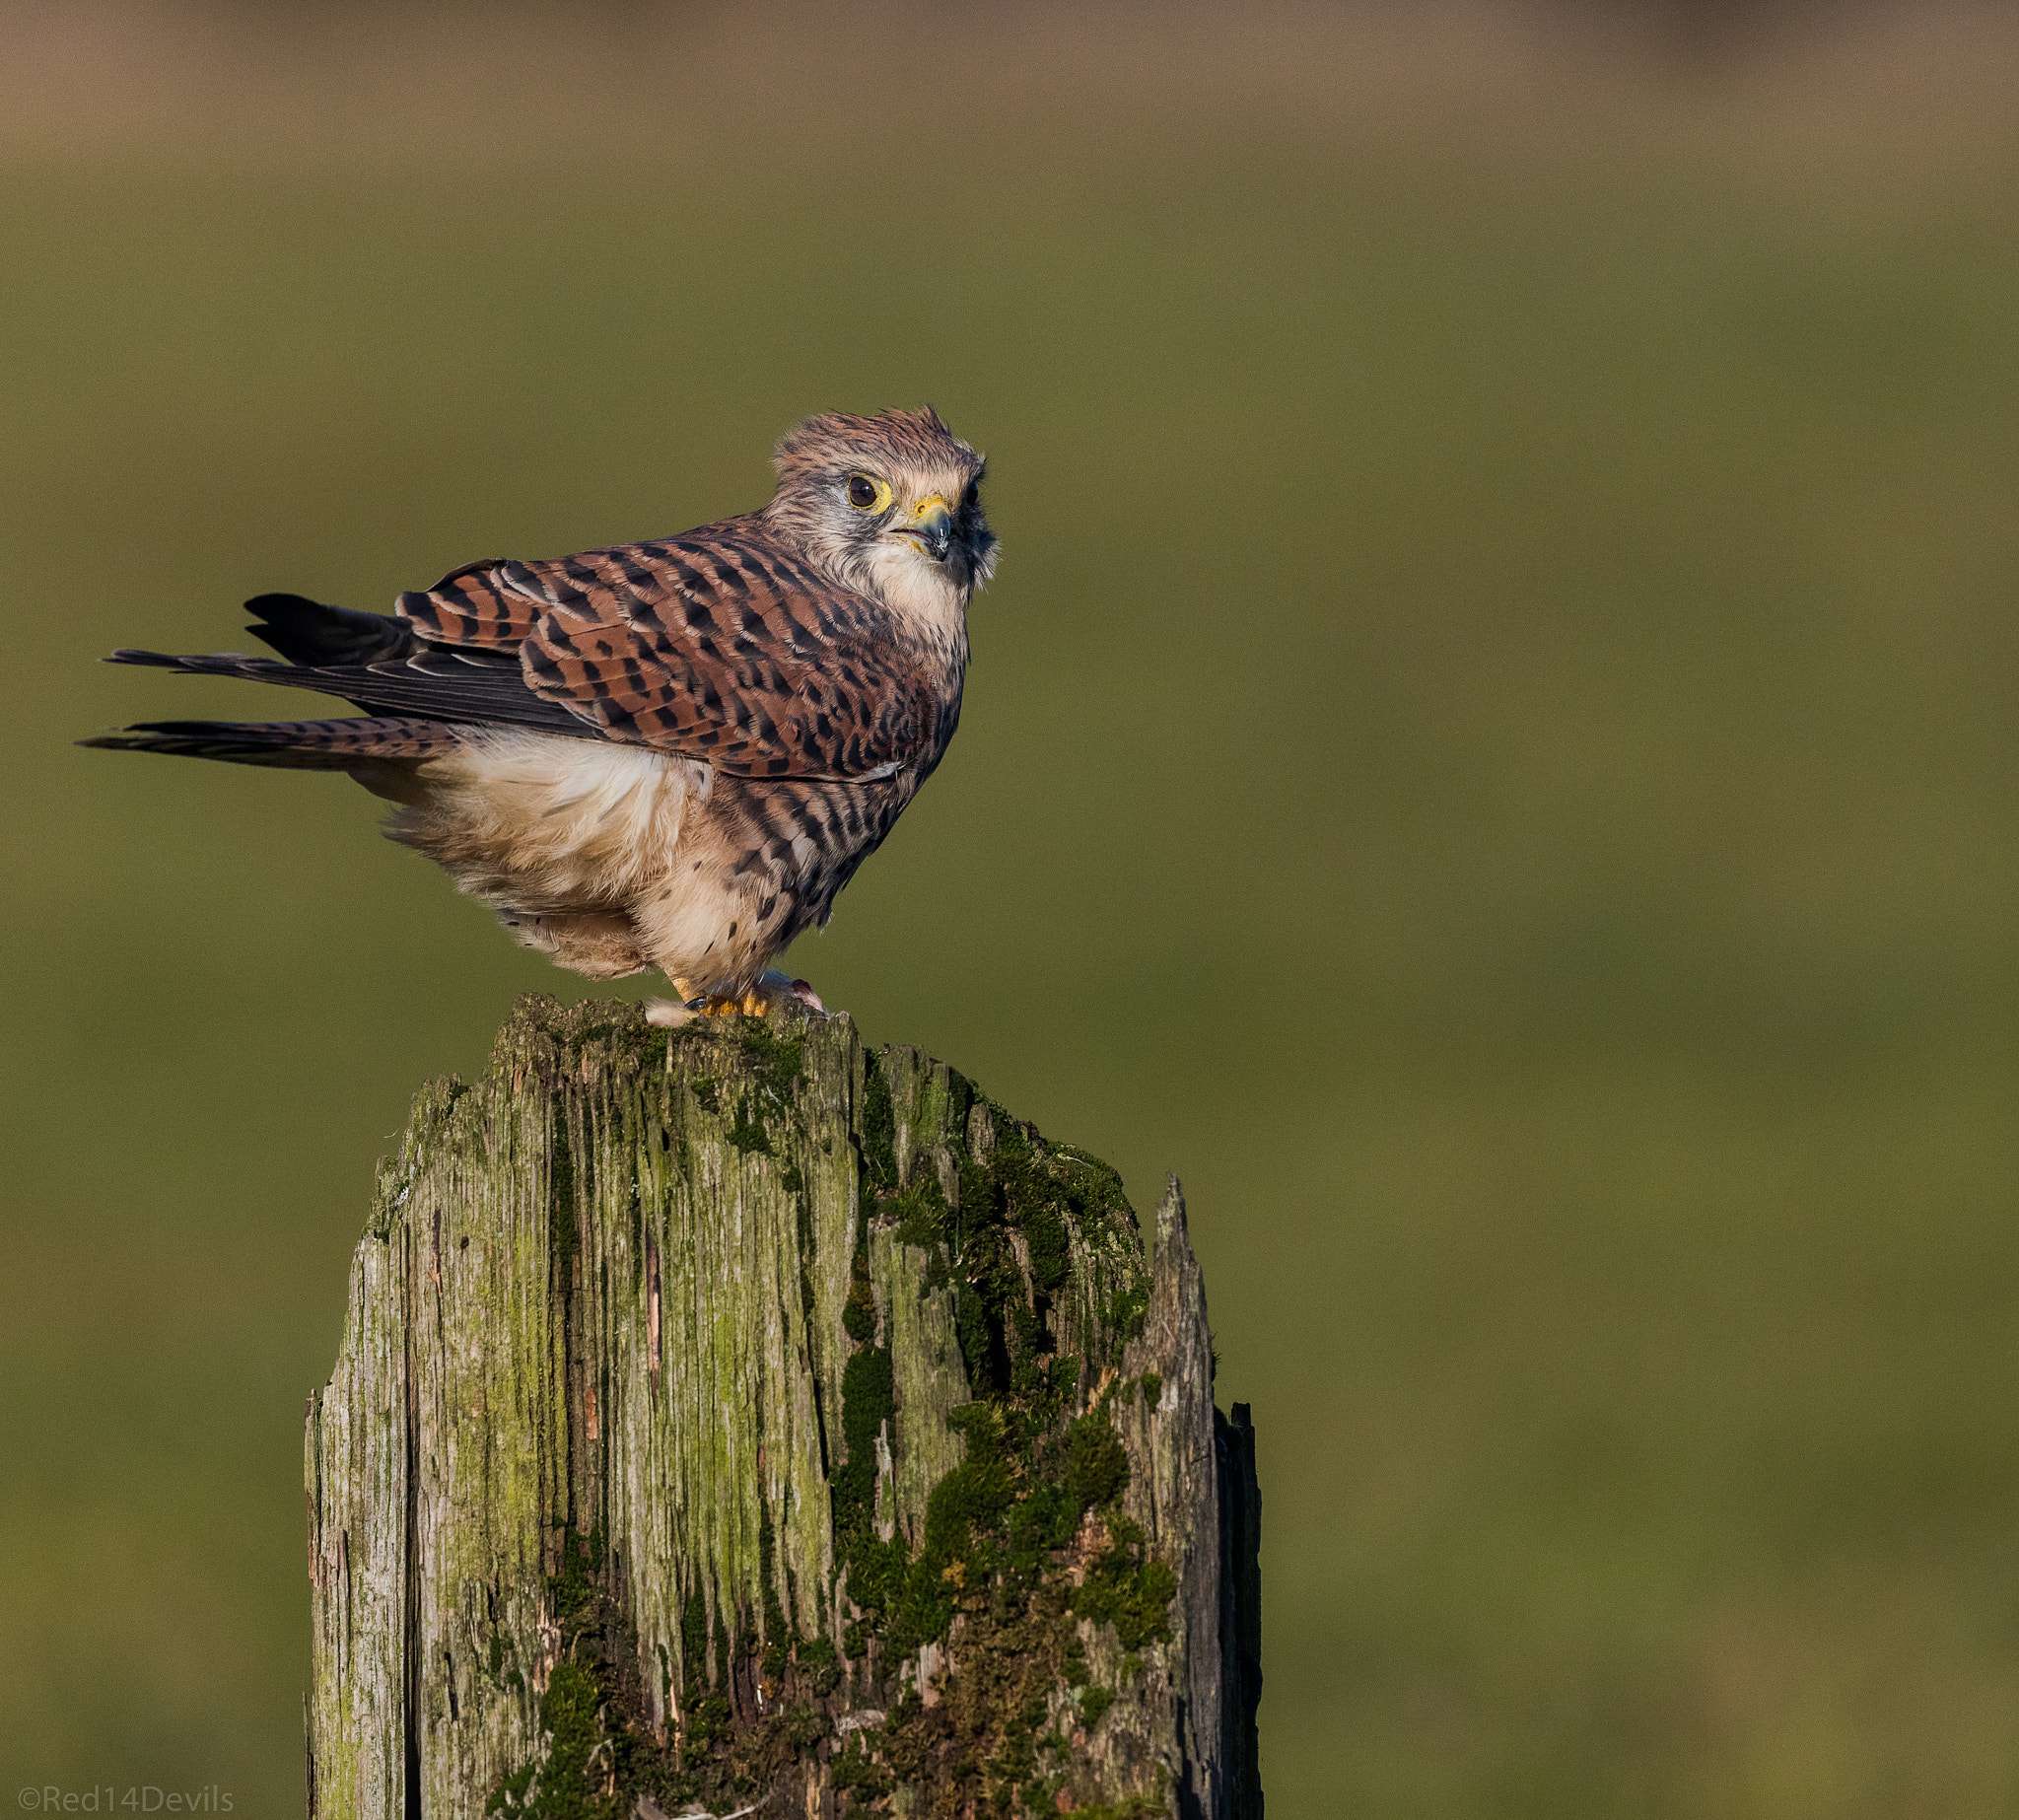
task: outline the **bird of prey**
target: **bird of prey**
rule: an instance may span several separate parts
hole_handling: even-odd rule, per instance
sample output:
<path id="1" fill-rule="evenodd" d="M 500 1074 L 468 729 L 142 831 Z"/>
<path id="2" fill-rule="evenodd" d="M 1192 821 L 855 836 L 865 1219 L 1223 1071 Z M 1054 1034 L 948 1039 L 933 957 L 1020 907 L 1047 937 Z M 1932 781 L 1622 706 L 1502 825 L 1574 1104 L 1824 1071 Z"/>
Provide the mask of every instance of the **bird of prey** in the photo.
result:
<path id="1" fill-rule="evenodd" d="M 399 599 L 389 618 L 275 594 L 249 599 L 255 632 L 281 659 L 230 654 L 175 657 L 122 649 L 109 661 L 279 683 L 347 699 L 363 717 L 281 723 L 160 721 L 83 744 L 347 774 L 397 806 L 386 832 L 439 862 L 523 944 L 593 979 L 661 969 L 680 997 L 651 1008 L 662 1023 L 704 1013 L 759 1015 L 790 982 L 767 966 L 807 926 L 824 926 L 838 893 L 937 766 L 956 729 L 968 651 L 966 605 L 994 569 L 997 547 L 978 499 L 985 461 L 931 410 L 813 416 L 776 445 L 776 493 L 760 510 L 672 536 L 549 561 L 478 561 Z"/>

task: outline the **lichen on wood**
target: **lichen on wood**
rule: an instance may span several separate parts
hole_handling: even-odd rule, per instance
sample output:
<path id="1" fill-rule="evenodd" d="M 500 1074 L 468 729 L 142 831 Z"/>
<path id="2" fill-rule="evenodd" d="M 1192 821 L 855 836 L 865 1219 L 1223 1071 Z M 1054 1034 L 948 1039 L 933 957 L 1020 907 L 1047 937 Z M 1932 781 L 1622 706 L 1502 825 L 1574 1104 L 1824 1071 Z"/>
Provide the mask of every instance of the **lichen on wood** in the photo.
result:
<path id="1" fill-rule="evenodd" d="M 313 1618 L 309 1810 L 329 1816 L 669 1816 L 683 1813 L 1260 1816 L 1253 1723 L 1259 1665 L 1252 1427 L 1216 1415 L 1204 1295 L 1175 1181 L 1158 1209 L 1149 1256 L 1115 1172 L 1010 1116 L 957 1072 L 909 1047 L 866 1052 L 849 1020 L 800 1012 L 656 1030 L 630 1006 L 525 1000 L 504 1029 L 484 1079 L 424 1088 L 353 1262 L 346 1337 L 331 1382 L 309 1400 L 307 1444 Z"/>

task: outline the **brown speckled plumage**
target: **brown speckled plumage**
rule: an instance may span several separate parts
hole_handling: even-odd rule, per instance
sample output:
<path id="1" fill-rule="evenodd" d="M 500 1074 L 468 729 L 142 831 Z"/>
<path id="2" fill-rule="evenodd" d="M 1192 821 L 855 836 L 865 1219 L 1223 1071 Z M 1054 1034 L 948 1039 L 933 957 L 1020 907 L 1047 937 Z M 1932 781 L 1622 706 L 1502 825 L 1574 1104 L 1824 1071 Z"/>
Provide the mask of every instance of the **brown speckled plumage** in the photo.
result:
<path id="1" fill-rule="evenodd" d="M 86 743 L 295 768 L 343 770 L 400 805 L 389 832 L 442 862 L 463 886 L 493 903 L 516 936 L 574 969 L 601 977 L 654 967 L 718 994 L 741 993 L 801 929 L 825 922 L 836 896 L 939 762 L 957 724 L 967 652 L 965 604 L 993 568 L 995 545 L 978 504 L 982 459 L 928 411 L 812 418 L 780 442 L 778 493 L 762 511 L 673 536 L 545 561 L 495 560 L 462 567 L 426 592 L 401 595 L 391 619 L 270 595 L 247 603 L 281 659 L 115 653 L 115 661 L 276 681 L 345 697 L 366 717 L 301 724 L 157 722 Z"/>

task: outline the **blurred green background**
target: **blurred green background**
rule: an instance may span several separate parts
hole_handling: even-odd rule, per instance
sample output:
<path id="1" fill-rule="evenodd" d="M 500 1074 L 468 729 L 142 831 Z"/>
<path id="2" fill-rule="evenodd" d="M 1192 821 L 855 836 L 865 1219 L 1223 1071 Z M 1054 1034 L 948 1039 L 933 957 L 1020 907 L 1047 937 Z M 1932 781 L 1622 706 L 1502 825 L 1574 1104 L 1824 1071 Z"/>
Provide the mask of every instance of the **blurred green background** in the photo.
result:
<path id="1" fill-rule="evenodd" d="M 1254 1404 L 1265 1501 L 1264 1777 L 1273 1815 L 1967 1816 L 2019 1808 L 2019 41 L 1996 16 L 1826 17 L 1693 35 L 1595 13 L 662 13 L 644 6 L 575 17 L 20 11 L 0 86 L 0 574 L 6 626 L 5 1304 L 0 1353 L 0 1768 L 14 1783 L 221 1785 L 242 1814 L 299 1813 L 307 1628 L 299 1415 L 332 1362 L 373 1168 L 425 1078 L 477 1068 L 514 994 L 583 988 L 520 951 L 423 861 L 375 838 L 380 805 L 341 780 L 115 757 L 65 742 L 141 717 L 295 713 L 299 698 L 94 665 L 109 647 L 245 648 L 236 601 L 273 588 L 373 608 L 475 556 L 552 554 L 681 527 L 761 500 L 771 439 L 807 411 L 929 401 L 988 453 L 1003 573 L 978 605 L 964 729 L 940 774 L 794 963 L 874 1039 L 923 1042 L 1047 1129 L 1116 1159 L 1146 1212 L 1167 1167 L 1184 1177 L 1218 1339 L 1220 1397 Z"/>

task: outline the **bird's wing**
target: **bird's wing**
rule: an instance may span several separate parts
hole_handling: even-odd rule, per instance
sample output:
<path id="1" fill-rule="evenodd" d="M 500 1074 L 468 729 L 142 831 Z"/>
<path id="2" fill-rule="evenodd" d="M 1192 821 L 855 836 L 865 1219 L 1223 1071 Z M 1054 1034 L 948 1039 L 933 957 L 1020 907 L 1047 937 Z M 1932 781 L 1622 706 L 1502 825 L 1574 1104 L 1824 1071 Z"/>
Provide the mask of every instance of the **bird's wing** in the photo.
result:
<path id="1" fill-rule="evenodd" d="M 869 780 L 895 771 L 932 743 L 939 730 L 940 699 L 887 612 L 864 596 L 838 589 L 773 546 L 725 525 L 676 538 L 608 548 L 555 561 L 472 564 L 424 594 L 402 595 L 397 611 L 429 645 L 478 655 L 517 653 L 526 686 L 545 708 L 563 710 L 592 735 L 684 754 L 739 777 Z"/>
<path id="2" fill-rule="evenodd" d="M 176 656 L 134 650 L 114 651 L 110 662 L 162 667 L 186 673 L 234 676 L 343 697 L 370 713 L 391 712 L 451 724 L 517 726 L 549 733 L 595 738 L 597 732 L 563 706 L 528 689 L 519 662 L 512 655 L 477 649 L 455 649 L 414 641 L 403 651 L 362 662 L 301 664 L 235 653 Z"/>

